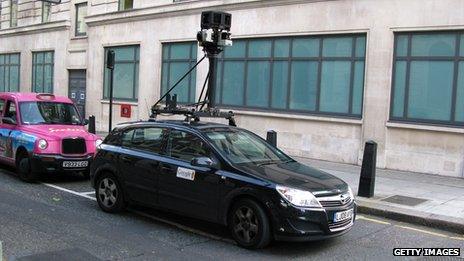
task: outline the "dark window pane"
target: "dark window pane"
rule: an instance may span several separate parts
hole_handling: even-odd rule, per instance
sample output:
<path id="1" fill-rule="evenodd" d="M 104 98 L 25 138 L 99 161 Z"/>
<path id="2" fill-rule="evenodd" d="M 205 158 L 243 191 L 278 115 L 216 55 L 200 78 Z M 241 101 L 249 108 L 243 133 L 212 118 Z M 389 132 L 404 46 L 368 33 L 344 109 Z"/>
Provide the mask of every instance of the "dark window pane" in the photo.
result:
<path id="1" fill-rule="evenodd" d="M 288 77 L 288 62 L 282 62 L 274 62 L 273 67 L 272 98 L 272 102 L 271 106 L 274 108 L 285 109 L 287 104 L 287 99 Z"/>
<path id="2" fill-rule="evenodd" d="M 462 34 L 460 38 L 460 56 L 464 56 L 464 34 Z"/>
<path id="3" fill-rule="evenodd" d="M 176 63 L 178 62 L 172 62 L 170 66 L 170 76 L 169 74 L 170 81 L 169 86 L 173 86 L 189 69 L 189 64 L 187 63 L 182 62 Z M 185 103 L 189 101 L 189 77 L 187 77 L 183 79 L 171 93 L 171 95 L 177 94 L 177 101 L 183 103 Z"/>
<path id="4" fill-rule="evenodd" d="M 351 57 L 352 53 L 352 37 L 339 37 L 335 38 L 327 38 L 323 40 L 323 56 L 326 57 Z"/>
<path id="5" fill-rule="evenodd" d="M 128 147 L 132 146 L 132 141 L 133 135 L 135 130 L 133 129 L 128 131 L 127 131 L 122 134 L 121 143 L 122 141 L 122 146 L 126 146 Z"/>
<path id="6" fill-rule="evenodd" d="M 285 58 L 289 57 L 290 51 L 290 40 L 288 39 L 280 39 L 274 41 L 274 57 L 279 58 Z"/>
<path id="7" fill-rule="evenodd" d="M 114 81 L 113 98 L 120 99 L 129 98 L 129 99 L 133 98 L 134 82 L 135 78 L 134 71 L 134 64 L 117 64 L 117 67 L 115 64 L 114 75 Z"/>
<path id="8" fill-rule="evenodd" d="M 246 97 L 247 97 L 246 105 L 256 107 L 268 107 L 269 97 L 270 71 L 270 62 L 248 62 L 247 91 Z"/>
<path id="9" fill-rule="evenodd" d="M 453 34 L 432 34 L 428 35 L 412 35 L 412 45 L 411 56 L 454 56 L 455 54 L 456 36 Z"/>
<path id="10" fill-rule="evenodd" d="M 356 47 L 355 56 L 358 57 L 365 57 L 366 47 L 366 38 L 364 37 L 357 37 L 356 40 Z"/>
<path id="11" fill-rule="evenodd" d="M 179 43 L 175 44 L 172 44 L 171 47 L 170 55 L 170 59 L 189 59 L 190 57 L 190 50 L 191 44 L 189 43 Z"/>
<path id="12" fill-rule="evenodd" d="M 243 101 L 244 95 L 244 63 L 242 62 L 228 61 L 224 62 L 223 91 L 222 103 L 226 105 L 237 105 L 241 106 L 245 102 Z"/>
<path id="13" fill-rule="evenodd" d="M 251 40 L 253 41 L 249 41 L 249 45 L 248 49 L 249 53 L 249 57 L 258 58 L 266 57 L 270 57 L 271 55 L 271 50 L 272 42 L 269 40 Z"/>
<path id="14" fill-rule="evenodd" d="M 464 62 L 460 62 L 459 65 L 458 83 L 457 88 L 456 106 L 455 115 L 455 120 L 460 122 L 464 122 Z"/>
<path id="15" fill-rule="evenodd" d="M 410 89 L 409 98 L 408 117 L 413 118 L 435 120 L 449 121 L 451 117 L 452 89 L 454 62 L 421 61 L 413 61 L 411 64 Z"/>
<path id="16" fill-rule="evenodd" d="M 407 56 L 408 54 L 408 36 L 406 35 L 398 35 L 396 39 L 396 48 L 395 53 L 396 51 L 396 56 Z"/>
<path id="17" fill-rule="evenodd" d="M 322 62 L 322 64 L 320 104 L 320 111 L 339 113 L 349 113 L 350 80 L 351 72 L 351 62 L 339 61 Z"/>
<path id="18" fill-rule="evenodd" d="M 225 48 L 224 55 L 225 58 L 241 58 L 245 57 L 246 43 L 245 41 L 235 41 L 233 45 L 233 46 Z"/>
<path id="19" fill-rule="evenodd" d="M 404 111 L 404 106 L 406 79 L 406 62 L 404 61 L 397 61 L 395 65 L 395 73 L 394 86 L 393 109 L 393 116 L 396 117 L 403 117 Z"/>
<path id="20" fill-rule="evenodd" d="M 294 39 L 293 42 L 292 56 L 295 57 L 315 57 L 319 56 L 319 45 L 320 39 L 310 38 L 308 39 Z"/>
<path id="21" fill-rule="evenodd" d="M 316 106 L 317 88 L 317 82 L 318 62 L 309 62 L 297 61 L 292 63 L 291 82 L 290 103 L 289 105 L 291 109 L 301 110 L 305 110 L 314 111 Z"/>
<path id="22" fill-rule="evenodd" d="M 353 96 L 352 109 L 352 113 L 356 115 L 361 115 L 362 113 L 363 94 L 364 80 L 364 62 L 358 61 L 356 62 L 355 63 L 355 68 L 353 84 Z"/>

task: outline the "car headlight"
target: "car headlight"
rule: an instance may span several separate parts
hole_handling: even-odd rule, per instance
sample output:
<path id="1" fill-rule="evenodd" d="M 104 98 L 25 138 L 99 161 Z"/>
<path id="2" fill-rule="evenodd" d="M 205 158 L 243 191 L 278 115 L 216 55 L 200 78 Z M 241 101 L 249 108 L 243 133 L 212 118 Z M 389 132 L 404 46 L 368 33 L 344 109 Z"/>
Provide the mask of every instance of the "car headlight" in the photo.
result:
<path id="1" fill-rule="evenodd" d="M 354 196 L 353 192 L 350 186 L 348 186 L 348 193 L 352 201 L 353 200 L 355 199 Z"/>
<path id="2" fill-rule="evenodd" d="M 98 148 L 103 142 L 101 139 L 97 139 L 95 142 L 95 146 Z"/>
<path id="3" fill-rule="evenodd" d="M 277 185 L 276 188 L 277 192 L 285 199 L 292 204 L 299 207 L 309 207 L 320 208 L 322 207 L 319 202 L 314 195 L 310 192 L 287 187 L 279 185 Z"/>
<path id="4" fill-rule="evenodd" d="M 48 144 L 48 142 L 46 140 L 42 139 L 41 138 L 38 142 L 38 146 L 41 150 L 45 150 L 47 148 Z"/>

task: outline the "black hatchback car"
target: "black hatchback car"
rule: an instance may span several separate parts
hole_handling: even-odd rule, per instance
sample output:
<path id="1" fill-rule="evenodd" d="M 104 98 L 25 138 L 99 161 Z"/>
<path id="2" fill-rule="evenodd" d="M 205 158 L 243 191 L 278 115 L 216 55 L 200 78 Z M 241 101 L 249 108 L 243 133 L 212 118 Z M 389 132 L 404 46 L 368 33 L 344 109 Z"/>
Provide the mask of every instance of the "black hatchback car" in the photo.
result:
<path id="1" fill-rule="evenodd" d="M 240 246 L 248 248 L 263 248 L 272 240 L 301 241 L 322 239 L 341 235 L 349 231 L 355 221 L 356 207 L 352 191 L 345 182 L 327 173 L 299 163 L 251 132 L 240 128 L 215 123 L 197 122 L 188 123 L 181 121 L 149 121 L 121 125 L 114 129 L 99 147 L 94 161 L 91 167 L 91 182 L 96 191 L 97 202 L 102 210 L 108 212 L 122 211 L 129 202 L 162 209 L 228 226 L 232 236 Z"/>

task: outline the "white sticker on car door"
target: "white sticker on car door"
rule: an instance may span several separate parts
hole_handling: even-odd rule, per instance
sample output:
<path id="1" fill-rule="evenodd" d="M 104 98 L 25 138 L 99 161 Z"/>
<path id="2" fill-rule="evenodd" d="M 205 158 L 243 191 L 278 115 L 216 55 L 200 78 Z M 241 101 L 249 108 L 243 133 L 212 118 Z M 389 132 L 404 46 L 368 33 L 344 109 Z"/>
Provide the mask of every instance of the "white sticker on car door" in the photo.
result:
<path id="1" fill-rule="evenodd" d="M 178 167 L 176 176 L 179 178 L 190 180 L 192 180 L 192 182 L 195 178 L 195 171 L 190 169 L 179 167 Z"/>

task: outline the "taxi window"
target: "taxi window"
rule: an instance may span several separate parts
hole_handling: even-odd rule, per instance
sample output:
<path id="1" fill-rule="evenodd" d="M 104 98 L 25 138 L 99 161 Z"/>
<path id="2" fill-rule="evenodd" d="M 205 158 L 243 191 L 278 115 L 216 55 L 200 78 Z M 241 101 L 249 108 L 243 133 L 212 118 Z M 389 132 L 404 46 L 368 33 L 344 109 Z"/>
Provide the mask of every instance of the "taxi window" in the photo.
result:
<path id="1" fill-rule="evenodd" d="M 132 144 L 132 138 L 135 130 L 134 129 L 130 129 L 132 130 L 125 131 L 122 136 L 121 140 L 122 146 L 130 147 Z"/>
<path id="2" fill-rule="evenodd" d="M 5 117 L 11 118 L 16 121 L 16 106 L 14 102 L 12 101 L 8 101 L 7 103 L 6 110 L 4 116 Z"/>
<path id="3" fill-rule="evenodd" d="M 5 102 L 4 100 L 0 100 L 0 115 L 3 115 L 4 108 Z"/>
<path id="4" fill-rule="evenodd" d="M 211 154 L 205 142 L 198 137 L 190 133 L 182 131 L 176 130 L 172 130 L 169 137 L 169 156 L 182 160 L 190 162 L 193 158 L 200 157 L 210 157 Z"/>

